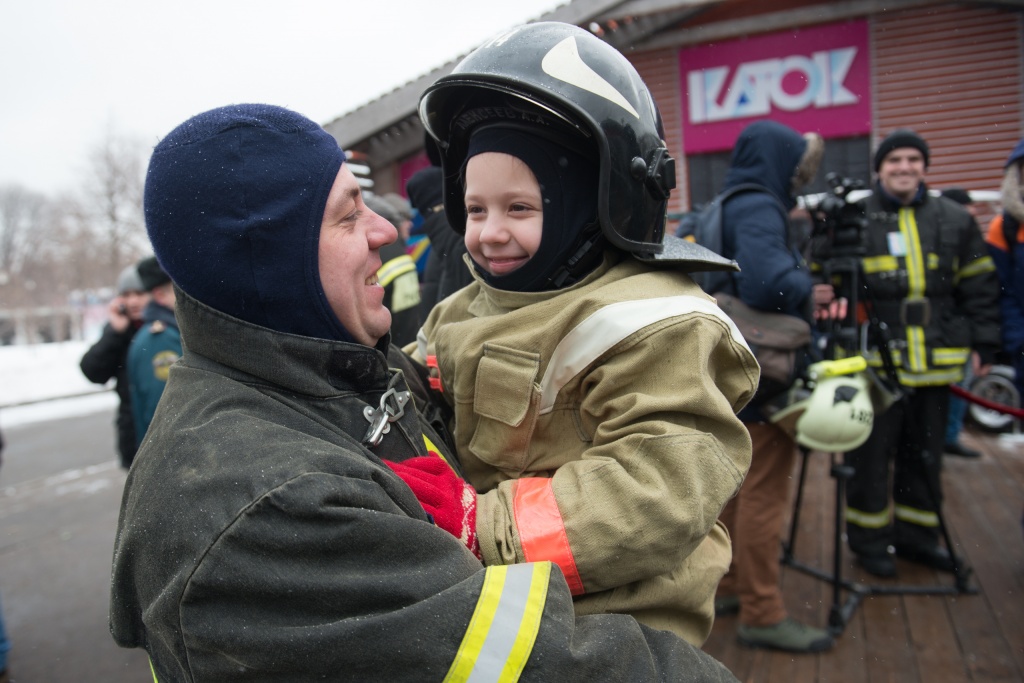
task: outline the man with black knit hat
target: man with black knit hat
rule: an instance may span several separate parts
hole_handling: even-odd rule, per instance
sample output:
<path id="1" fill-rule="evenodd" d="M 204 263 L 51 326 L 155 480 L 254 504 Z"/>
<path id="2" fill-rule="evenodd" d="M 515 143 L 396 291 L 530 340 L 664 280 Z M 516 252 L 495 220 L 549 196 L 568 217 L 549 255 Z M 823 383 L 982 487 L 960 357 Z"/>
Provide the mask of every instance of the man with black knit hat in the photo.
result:
<path id="1" fill-rule="evenodd" d="M 984 374 L 998 349 L 1000 332 L 995 269 L 973 217 L 955 201 L 930 195 L 924 179 L 930 158 L 929 145 L 915 132 L 901 128 L 882 140 L 873 158 L 877 182 L 866 206 L 868 225 L 862 236 L 863 290 L 878 319 L 888 326 L 891 354 L 900 383 L 909 394 L 876 417 L 869 441 L 844 456 L 855 472 L 848 485 L 846 518 L 849 545 L 866 572 L 886 578 L 897 574 L 890 547 L 898 557 L 944 571 L 955 571 L 958 566 L 952 550 L 939 546 L 939 507 L 942 501 L 940 474 L 948 411 L 948 384 L 962 380 L 965 364 L 971 362 L 977 374 Z M 877 342 L 869 340 L 867 348 L 845 350 L 849 353 L 862 353 L 873 368 L 884 367 Z"/>
<path id="2" fill-rule="evenodd" d="M 388 367 L 390 313 L 382 304 L 380 248 L 396 239 L 396 228 L 364 206 L 359 187 L 334 139 L 310 119 L 280 107 L 243 103 L 205 112 L 180 125 L 157 145 L 150 161 L 145 190 L 146 225 L 159 262 L 174 281 L 184 355 L 169 371 L 167 387 L 125 486 L 114 553 L 110 615 L 112 635 L 121 646 L 146 648 L 156 681 L 453 680 L 735 680 L 719 663 L 670 634 L 651 630 L 620 614 L 574 619 L 571 595 L 562 576 L 548 561 L 485 569 L 469 549 L 441 525 L 449 521 L 429 513 L 391 467 L 436 451 L 458 466 L 440 435 L 423 415 L 420 378 L 396 351 L 391 358 L 409 372 Z"/>
<path id="3" fill-rule="evenodd" d="M 132 341 L 127 358 L 128 375 L 136 439 L 138 445 L 142 443 L 166 384 L 169 370 L 182 354 L 181 339 L 174 312 L 175 294 L 170 278 L 160 265 L 154 255 L 139 262 L 137 268 L 143 289 L 150 295 L 150 300 L 143 313 L 143 327 Z"/>

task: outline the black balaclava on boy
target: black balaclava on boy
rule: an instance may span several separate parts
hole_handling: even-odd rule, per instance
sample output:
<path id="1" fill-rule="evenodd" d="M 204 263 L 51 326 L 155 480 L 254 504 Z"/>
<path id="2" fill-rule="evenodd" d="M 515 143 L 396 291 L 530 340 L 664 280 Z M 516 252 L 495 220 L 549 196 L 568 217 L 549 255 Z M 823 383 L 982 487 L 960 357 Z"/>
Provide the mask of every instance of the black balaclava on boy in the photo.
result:
<path id="1" fill-rule="evenodd" d="M 466 162 L 475 155 L 488 152 L 504 153 L 521 159 L 533 173 L 540 187 L 543 204 L 543 218 L 541 242 L 535 255 L 521 267 L 505 276 L 493 276 L 474 262 L 475 269 L 487 283 L 498 289 L 529 292 L 556 289 L 570 285 L 599 264 L 603 243 L 597 219 L 597 196 L 598 180 L 597 163 L 557 143 L 522 130 L 498 126 L 489 126 L 474 133 L 470 139 Z M 564 269 L 571 259 L 574 263 L 570 273 Z"/>

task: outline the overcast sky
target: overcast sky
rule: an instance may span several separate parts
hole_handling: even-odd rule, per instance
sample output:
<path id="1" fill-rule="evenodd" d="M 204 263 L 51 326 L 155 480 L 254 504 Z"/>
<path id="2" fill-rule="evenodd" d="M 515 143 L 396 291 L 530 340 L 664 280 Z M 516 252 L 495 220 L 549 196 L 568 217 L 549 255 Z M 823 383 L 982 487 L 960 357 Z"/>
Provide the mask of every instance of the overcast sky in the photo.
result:
<path id="1" fill-rule="evenodd" d="M 564 0 L 287 0 L 178 0 L 166 3 L 143 0 L 0 0 L 0 185 L 15 183 L 52 196 L 79 187 L 88 151 L 110 132 L 139 138 L 151 148 L 166 133 L 193 114 L 232 102 L 263 102 L 287 106 L 323 124 L 468 51 L 493 34 L 564 4 Z"/>

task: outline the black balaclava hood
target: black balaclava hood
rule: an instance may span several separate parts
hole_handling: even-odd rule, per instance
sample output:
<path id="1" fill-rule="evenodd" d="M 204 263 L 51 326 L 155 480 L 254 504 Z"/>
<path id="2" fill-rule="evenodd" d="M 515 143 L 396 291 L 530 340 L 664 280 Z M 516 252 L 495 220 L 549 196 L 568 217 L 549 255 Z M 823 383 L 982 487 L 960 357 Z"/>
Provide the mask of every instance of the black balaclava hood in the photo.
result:
<path id="1" fill-rule="evenodd" d="M 190 296 L 219 311 L 248 322 L 282 332 L 324 339 L 354 341 L 331 309 L 321 283 L 318 256 L 319 234 L 328 195 L 345 158 L 335 139 L 314 122 L 285 108 L 260 104 L 242 104 L 219 108 L 197 115 L 174 129 L 155 147 L 147 173 L 144 203 L 147 231 L 160 264 L 178 287 Z"/>
<path id="2" fill-rule="evenodd" d="M 528 292 L 556 289 L 569 285 L 598 264 L 603 244 L 597 217 L 598 164 L 578 153 L 552 141 L 522 130 L 498 126 L 487 126 L 475 132 L 470 139 L 466 161 L 478 154 L 492 152 L 508 154 L 522 160 L 532 172 L 540 187 L 543 204 L 543 218 L 541 242 L 535 255 L 520 268 L 504 276 L 493 276 L 474 262 L 474 267 L 484 280 L 498 289 Z M 591 242 L 583 255 L 585 266 L 575 268 L 571 276 L 566 277 L 563 268 L 589 240 Z"/>

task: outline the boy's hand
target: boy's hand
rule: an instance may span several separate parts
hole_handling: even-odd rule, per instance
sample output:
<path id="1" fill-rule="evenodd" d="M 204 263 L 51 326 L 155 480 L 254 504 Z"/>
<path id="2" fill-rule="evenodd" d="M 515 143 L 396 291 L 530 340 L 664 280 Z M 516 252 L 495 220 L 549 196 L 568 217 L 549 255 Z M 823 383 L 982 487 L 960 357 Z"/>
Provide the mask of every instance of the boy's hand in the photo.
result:
<path id="1" fill-rule="evenodd" d="M 476 491 L 462 479 L 437 455 L 412 458 L 400 463 L 383 460 L 385 464 L 395 472 L 410 488 L 426 512 L 431 515 L 436 525 L 459 539 L 480 559 L 480 554 L 476 531 Z"/>

